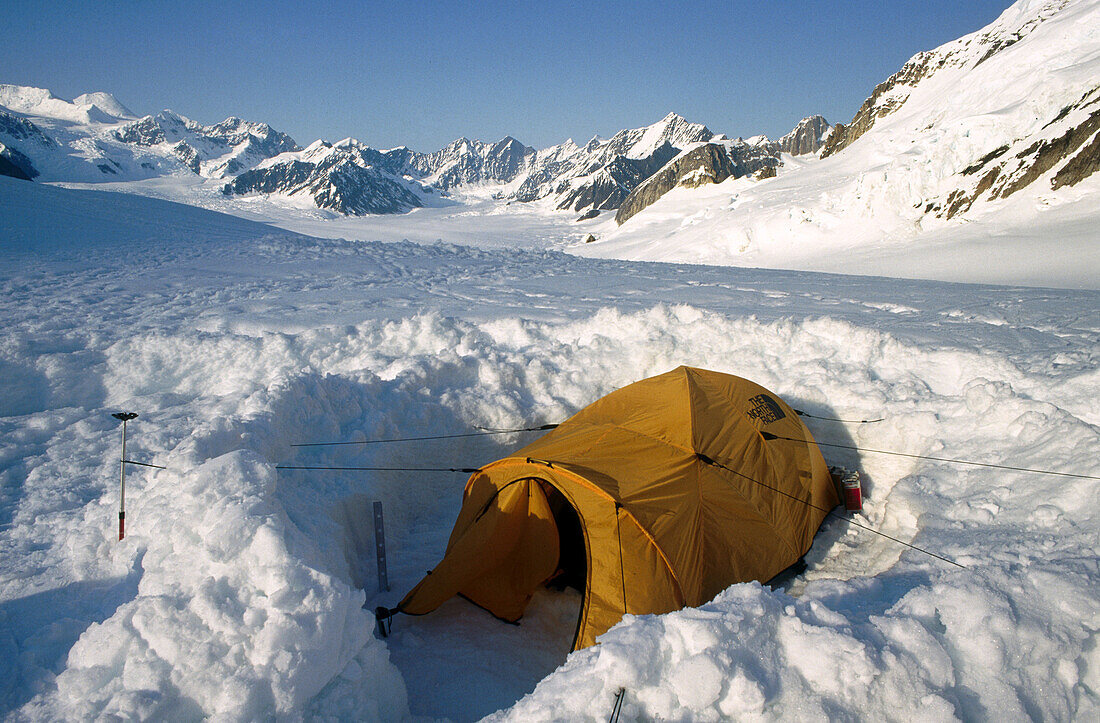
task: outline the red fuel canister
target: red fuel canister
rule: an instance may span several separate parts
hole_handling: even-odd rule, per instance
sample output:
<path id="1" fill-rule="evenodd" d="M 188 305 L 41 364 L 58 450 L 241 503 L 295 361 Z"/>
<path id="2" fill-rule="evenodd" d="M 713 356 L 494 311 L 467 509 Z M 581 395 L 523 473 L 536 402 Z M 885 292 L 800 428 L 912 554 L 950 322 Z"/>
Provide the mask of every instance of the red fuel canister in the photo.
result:
<path id="1" fill-rule="evenodd" d="M 862 508 L 862 494 L 861 483 L 858 474 L 854 473 L 846 476 L 842 479 L 842 484 L 846 509 L 848 512 L 859 512 Z"/>

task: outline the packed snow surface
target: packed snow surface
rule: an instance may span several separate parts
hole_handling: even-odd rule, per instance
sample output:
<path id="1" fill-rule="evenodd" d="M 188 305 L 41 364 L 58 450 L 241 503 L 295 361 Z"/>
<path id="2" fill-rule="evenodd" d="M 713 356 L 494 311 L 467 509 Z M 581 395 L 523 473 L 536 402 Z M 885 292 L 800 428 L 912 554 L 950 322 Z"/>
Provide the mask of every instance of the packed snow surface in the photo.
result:
<path id="1" fill-rule="evenodd" d="M 52 188 L 0 178 L 0 230 L 0 709 L 13 720 L 124 718 L 252 720 L 271 717 L 385 720 L 408 718 L 606 720 L 621 689 L 623 719 L 1096 719 L 1100 712 L 1098 481 L 822 447 L 828 460 L 863 472 L 867 505 L 857 521 L 966 566 L 962 569 L 830 517 L 808 556 L 809 570 L 782 590 L 738 583 L 702 607 L 659 616 L 629 616 L 591 648 L 567 655 L 579 602 L 576 596 L 540 592 L 519 628 L 503 624 L 458 598 L 427 617 L 396 617 L 391 638 L 378 638 L 369 609 L 394 603 L 440 558 L 460 503 L 463 475 L 441 472 L 325 472 L 275 469 L 280 466 L 466 467 L 491 461 L 531 438 L 523 434 L 306 449 L 293 443 L 374 440 L 514 428 L 557 421 L 624 384 L 686 364 L 747 376 L 812 414 L 851 420 L 885 418 L 873 425 L 808 420 L 819 442 L 1094 476 L 1100 474 L 1100 296 L 1098 292 L 966 285 L 835 275 L 586 259 L 557 252 L 324 240 L 153 199 Z M 127 470 L 127 538 L 117 542 L 120 429 L 110 413 L 131 410 L 127 456 L 168 467 Z M 370 509 L 375 499 L 384 502 L 392 592 L 378 593 Z"/>

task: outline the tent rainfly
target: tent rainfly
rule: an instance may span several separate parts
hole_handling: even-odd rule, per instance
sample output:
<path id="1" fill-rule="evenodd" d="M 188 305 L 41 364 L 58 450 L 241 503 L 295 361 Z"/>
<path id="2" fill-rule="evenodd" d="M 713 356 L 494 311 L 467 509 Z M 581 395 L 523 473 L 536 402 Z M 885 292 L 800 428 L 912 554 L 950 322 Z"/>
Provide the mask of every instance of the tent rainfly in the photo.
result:
<path id="1" fill-rule="evenodd" d="M 696 368 L 681 367 L 609 393 L 518 452 L 480 468 L 467 482 L 462 505 L 443 560 L 388 613 L 427 614 L 458 593 L 505 621 L 518 621 L 537 587 L 555 578 L 575 581 L 584 594 L 572 649 L 589 646 L 626 614 L 661 613 L 703 604 L 732 583 L 772 578 L 805 555 L 826 513 L 839 503 L 836 489 L 815 441 L 794 410 L 771 392 L 746 379 Z"/>

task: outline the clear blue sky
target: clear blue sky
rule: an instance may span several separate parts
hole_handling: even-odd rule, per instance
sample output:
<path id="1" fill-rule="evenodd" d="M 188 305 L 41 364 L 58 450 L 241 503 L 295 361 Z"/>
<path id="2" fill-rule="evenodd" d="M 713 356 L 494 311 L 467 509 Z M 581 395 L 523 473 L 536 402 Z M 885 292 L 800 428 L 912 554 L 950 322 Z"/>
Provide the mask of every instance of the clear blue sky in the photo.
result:
<path id="1" fill-rule="evenodd" d="M 107 90 L 140 115 L 168 108 L 207 124 L 231 115 L 267 122 L 305 145 L 319 137 L 334 141 L 350 135 L 378 148 L 405 145 L 421 151 L 435 150 L 458 136 L 494 140 L 509 134 L 537 148 L 652 123 L 672 110 L 730 136 L 782 135 L 804 116 L 821 112 L 831 123 L 848 121 L 871 90 L 914 54 L 988 25 L 1011 3 L 1007 0 L 852 0 L 829 2 L 616 2 L 334 2 L 71 2 L 3 0 L 0 10 L 6 28 L 0 48 L 0 82 L 45 87 L 64 99 L 93 90 Z"/>

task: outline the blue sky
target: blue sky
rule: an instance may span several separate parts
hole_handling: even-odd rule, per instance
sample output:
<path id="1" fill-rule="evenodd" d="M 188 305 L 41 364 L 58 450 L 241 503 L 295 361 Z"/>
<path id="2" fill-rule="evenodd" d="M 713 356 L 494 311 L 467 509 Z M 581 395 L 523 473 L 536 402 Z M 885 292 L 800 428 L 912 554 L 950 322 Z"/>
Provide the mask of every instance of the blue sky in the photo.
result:
<path id="1" fill-rule="evenodd" d="M 207 124 L 232 115 L 267 122 L 305 145 L 318 137 L 335 140 L 351 135 L 379 148 L 403 145 L 429 152 L 460 136 L 493 141 L 508 134 L 537 147 L 653 123 L 671 110 L 728 135 L 782 135 L 804 116 L 821 112 L 831 123 L 848 121 L 871 90 L 914 54 L 988 25 L 1010 4 L 1009 0 L 853 0 L 842 2 L 599 2 L 578 3 L 432 2 L 69 2 L 5 0 L 0 14 L 9 21 L 0 50 L 0 82 L 45 87 L 64 99 L 93 90 L 109 91 L 140 115 L 168 108 Z"/>

